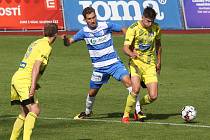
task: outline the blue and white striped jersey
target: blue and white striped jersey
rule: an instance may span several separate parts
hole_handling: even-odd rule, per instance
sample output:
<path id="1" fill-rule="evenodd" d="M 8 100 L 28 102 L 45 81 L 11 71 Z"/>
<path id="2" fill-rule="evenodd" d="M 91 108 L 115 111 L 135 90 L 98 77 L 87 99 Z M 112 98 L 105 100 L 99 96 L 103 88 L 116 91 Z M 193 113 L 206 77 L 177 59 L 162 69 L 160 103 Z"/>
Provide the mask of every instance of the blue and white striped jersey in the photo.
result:
<path id="1" fill-rule="evenodd" d="M 97 28 L 93 30 L 89 29 L 88 26 L 83 27 L 83 28 L 74 35 L 73 38 L 74 41 L 85 40 L 89 53 L 92 63 L 93 67 L 96 68 L 101 68 L 107 66 L 108 66 L 117 62 L 120 61 L 116 51 L 115 51 L 112 38 L 112 31 L 116 31 L 117 32 L 121 31 L 122 27 L 116 24 L 104 22 L 98 22 Z"/>

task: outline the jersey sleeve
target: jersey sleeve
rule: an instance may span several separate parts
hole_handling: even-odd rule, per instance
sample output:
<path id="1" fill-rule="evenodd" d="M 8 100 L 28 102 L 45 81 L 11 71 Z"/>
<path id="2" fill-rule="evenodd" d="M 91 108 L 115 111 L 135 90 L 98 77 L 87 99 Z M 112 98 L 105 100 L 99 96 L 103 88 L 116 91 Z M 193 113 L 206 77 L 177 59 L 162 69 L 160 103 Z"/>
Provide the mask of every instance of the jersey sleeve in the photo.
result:
<path id="1" fill-rule="evenodd" d="M 134 39 L 135 34 L 135 30 L 134 29 L 129 27 L 127 30 L 125 37 L 124 45 L 131 45 Z"/>
<path id="2" fill-rule="evenodd" d="M 76 33 L 72 38 L 75 42 L 78 41 L 85 39 L 84 38 L 84 32 L 82 28 L 81 30 Z"/>
<path id="3" fill-rule="evenodd" d="M 107 21 L 108 28 L 112 30 L 112 31 L 119 32 L 122 30 L 122 26 L 120 25 L 108 22 Z"/>

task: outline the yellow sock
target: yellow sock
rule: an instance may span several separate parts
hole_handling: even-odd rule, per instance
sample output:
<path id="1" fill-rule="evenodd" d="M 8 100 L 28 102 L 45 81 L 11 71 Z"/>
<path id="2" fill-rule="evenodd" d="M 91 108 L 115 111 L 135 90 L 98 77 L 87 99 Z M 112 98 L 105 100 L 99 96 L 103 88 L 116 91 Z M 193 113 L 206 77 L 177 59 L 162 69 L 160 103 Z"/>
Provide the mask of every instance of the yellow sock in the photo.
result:
<path id="1" fill-rule="evenodd" d="M 37 115 L 35 113 L 31 112 L 29 112 L 26 117 L 24 125 L 23 140 L 30 140 L 31 134 L 32 134 L 32 130 L 34 127 L 35 121 L 37 117 Z"/>
<path id="2" fill-rule="evenodd" d="M 124 114 L 123 118 L 124 117 L 129 117 L 129 115 L 132 109 L 136 102 L 136 96 L 132 93 L 128 95 L 125 109 Z"/>
<path id="3" fill-rule="evenodd" d="M 143 105 L 149 104 L 153 102 L 150 98 L 148 94 L 146 95 L 140 100 L 140 104 Z"/>
<path id="4" fill-rule="evenodd" d="M 13 127 L 12 133 L 10 139 L 11 140 L 17 140 L 23 128 L 24 123 L 25 119 L 26 118 L 21 115 L 19 115 L 16 120 Z"/>

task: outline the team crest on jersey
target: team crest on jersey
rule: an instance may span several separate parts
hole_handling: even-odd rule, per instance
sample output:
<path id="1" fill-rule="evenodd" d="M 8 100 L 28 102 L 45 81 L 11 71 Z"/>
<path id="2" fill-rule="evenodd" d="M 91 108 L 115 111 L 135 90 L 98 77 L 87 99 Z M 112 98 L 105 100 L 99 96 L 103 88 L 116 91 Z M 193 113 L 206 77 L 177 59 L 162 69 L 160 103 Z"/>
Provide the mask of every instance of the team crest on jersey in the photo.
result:
<path id="1" fill-rule="evenodd" d="M 149 32 L 149 36 L 154 36 L 154 32 Z"/>

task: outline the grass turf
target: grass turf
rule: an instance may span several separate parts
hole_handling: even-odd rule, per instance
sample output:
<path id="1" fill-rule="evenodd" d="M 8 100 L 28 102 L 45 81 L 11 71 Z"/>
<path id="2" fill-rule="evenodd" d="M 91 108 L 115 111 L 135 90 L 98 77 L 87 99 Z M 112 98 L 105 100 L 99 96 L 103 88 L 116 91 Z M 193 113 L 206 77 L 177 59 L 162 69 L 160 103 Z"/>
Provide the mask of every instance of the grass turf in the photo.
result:
<path id="1" fill-rule="evenodd" d="M 104 139 L 114 140 L 118 139 L 123 140 L 136 139 L 149 140 L 153 139 L 158 140 L 165 140 L 172 139 L 186 140 L 209 139 L 210 135 L 210 113 L 209 109 L 210 103 L 208 100 L 210 99 L 210 75 L 209 71 L 210 67 L 209 59 L 210 45 L 209 41 L 210 35 L 200 35 L 196 34 L 192 35 L 169 35 L 163 34 L 162 39 L 163 50 L 162 59 L 162 70 L 159 79 L 159 99 L 152 104 L 145 107 L 145 112 L 148 116 L 147 121 L 152 123 L 133 123 L 126 125 L 114 121 L 120 121 L 125 104 L 126 98 L 128 93 L 121 83 L 111 78 L 108 84 L 104 85 L 98 94 L 95 102 L 94 109 L 93 121 L 75 121 L 71 119 L 78 113 L 84 110 L 85 106 L 85 100 L 89 86 L 89 80 L 92 72 L 91 63 L 84 42 L 76 43 L 68 48 L 63 47 L 61 38 L 53 45 L 53 52 L 47 69 L 40 81 L 42 88 L 37 92 L 41 106 L 42 111 L 32 135 L 32 140 L 44 140 L 48 139 L 53 140 L 93 140 Z M 0 39 L 0 98 L 0 139 L 5 140 L 9 139 L 14 121 L 19 112 L 18 107 L 10 107 L 10 81 L 13 74 L 17 69 L 20 62 L 30 42 L 38 38 L 37 36 L 1 36 Z M 180 116 L 180 110 L 186 105 L 194 105 L 198 111 L 197 118 L 190 124 L 195 127 L 185 126 L 188 124 L 183 121 Z M 123 62 L 127 65 L 127 57 L 122 53 L 123 37 L 115 35 L 114 40 L 116 49 Z M 180 125 L 156 124 L 159 123 L 165 123 L 182 124 Z M 65 119 L 44 119 L 44 117 L 51 118 L 55 118 L 59 117 Z M 141 95 L 147 94 L 145 90 L 142 90 Z M 200 126 L 207 126 L 207 128 L 203 128 Z M 101 120 L 109 120 L 107 121 L 99 121 Z"/>

